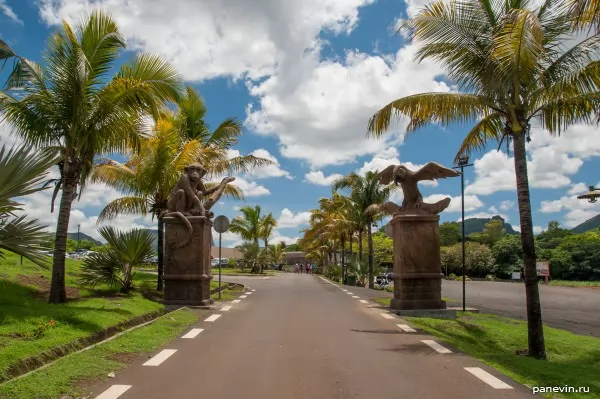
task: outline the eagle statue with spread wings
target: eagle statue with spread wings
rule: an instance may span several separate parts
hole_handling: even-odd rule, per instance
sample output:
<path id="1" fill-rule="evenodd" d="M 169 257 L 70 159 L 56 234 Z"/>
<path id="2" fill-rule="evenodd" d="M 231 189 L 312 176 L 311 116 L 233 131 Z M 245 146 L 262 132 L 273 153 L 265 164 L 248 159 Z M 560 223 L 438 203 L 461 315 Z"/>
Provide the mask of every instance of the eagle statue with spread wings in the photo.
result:
<path id="1" fill-rule="evenodd" d="M 430 162 L 417 171 L 413 172 L 403 165 L 390 165 L 374 177 L 381 185 L 387 185 L 393 182 L 397 185 L 400 185 L 404 195 L 402 206 L 389 202 L 382 204 L 378 204 L 371 207 L 372 211 L 377 211 L 389 214 L 428 214 L 433 215 L 438 214 L 449 206 L 451 199 L 445 198 L 433 204 L 423 202 L 423 197 L 418 188 L 418 182 L 425 180 L 434 180 L 444 178 L 460 176 L 460 172 L 445 167 L 434 162 Z"/>

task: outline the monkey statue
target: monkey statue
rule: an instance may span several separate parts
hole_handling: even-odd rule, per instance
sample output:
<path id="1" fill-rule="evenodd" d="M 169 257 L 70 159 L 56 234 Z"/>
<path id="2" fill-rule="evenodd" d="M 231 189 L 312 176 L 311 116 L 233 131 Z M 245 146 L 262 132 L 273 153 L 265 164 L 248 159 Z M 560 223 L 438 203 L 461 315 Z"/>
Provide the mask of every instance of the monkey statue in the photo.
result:
<path id="1" fill-rule="evenodd" d="M 192 163 L 184 168 L 184 172 L 170 193 L 167 202 L 167 210 L 162 212 L 160 217 L 169 216 L 177 217 L 185 224 L 189 234 L 188 239 L 181 243 L 180 247 L 186 246 L 191 240 L 193 229 L 189 221 L 185 216 L 202 216 L 211 218 L 214 214 L 208 210 L 219 199 L 227 184 L 235 180 L 233 177 L 225 177 L 218 186 L 208 189 L 203 185 L 202 178 L 206 175 L 207 170 L 197 163 Z M 206 208 L 203 199 L 212 194 L 214 194 L 206 200 Z"/>

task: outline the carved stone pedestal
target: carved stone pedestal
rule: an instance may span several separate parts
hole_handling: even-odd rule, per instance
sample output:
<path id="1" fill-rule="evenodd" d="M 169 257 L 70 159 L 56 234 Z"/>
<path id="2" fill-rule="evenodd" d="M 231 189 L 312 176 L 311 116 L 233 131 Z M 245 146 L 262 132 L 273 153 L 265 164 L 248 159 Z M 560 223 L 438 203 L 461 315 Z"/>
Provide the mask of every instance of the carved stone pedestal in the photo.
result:
<path id="1" fill-rule="evenodd" d="M 190 243 L 180 248 L 180 244 L 185 242 L 190 235 L 184 222 L 176 217 L 168 216 L 163 219 L 165 223 L 165 248 L 164 281 L 164 304 L 169 305 L 206 306 L 213 304 L 210 294 L 211 268 L 211 260 L 212 222 L 205 217 L 187 217 L 193 228 L 193 232 Z"/>
<path id="2" fill-rule="evenodd" d="M 439 215 L 397 215 L 391 221 L 394 245 L 394 297 L 391 301 L 390 308 L 399 310 L 446 309 L 446 303 L 441 298 L 441 282 L 442 276 L 441 267 L 439 231 Z"/>

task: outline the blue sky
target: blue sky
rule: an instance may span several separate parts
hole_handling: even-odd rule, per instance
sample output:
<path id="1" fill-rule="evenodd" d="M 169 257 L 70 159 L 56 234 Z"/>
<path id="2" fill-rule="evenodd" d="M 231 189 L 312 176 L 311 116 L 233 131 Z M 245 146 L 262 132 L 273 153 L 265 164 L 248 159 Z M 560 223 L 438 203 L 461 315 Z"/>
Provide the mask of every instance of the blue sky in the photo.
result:
<path id="1" fill-rule="evenodd" d="M 0 0 L 0 36 L 26 57 L 40 61 L 47 37 L 62 19 L 75 20 L 94 3 L 109 9 L 122 27 L 130 49 L 124 60 L 134 51 L 147 51 L 161 54 L 175 62 L 186 81 L 200 91 L 208 107 L 208 121 L 213 127 L 228 116 L 244 121 L 245 133 L 236 149 L 242 154 L 255 153 L 274 158 L 279 165 L 236 178 L 247 196 L 246 202 L 225 200 L 214 211 L 233 218 L 239 206 L 259 204 L 281 221 L 275 238 L 292 242 L 306 225 L 309 210 L 315 207 L 318 199 L 331 193 L 328 183 L 338 175 L 359 170 L 378 169 L 399 161 L 414 167 L 433 160 L 449 167 L 468 126 L 456 126 L 445 129 L 433 126 L 408 137 L 402 135 L 404 122 L 399 123 L 392 134 L 381 140 L 366 139 L 365 134 L 367 121 L 373 113 L 393 99 L 420 92 L 452 90 L 441 67 L 433 62 L 414 63 L 415 47 L 393 32 L 391 26 L 424 4 L 422 0 L 259 0 L 261 8 L 246 0 L 225 0 L 206 2 L 175 0 L 150 2 L 143 0 Z M 531 193 L 534 222 L 538 233 L 551 220 L 558 220 L 565 226 L 572 227 L 598 213 L 598 206 L 577 200 L 574 196 L 588 185 L 599 183 L 600 134 L 595 126 L 574 126 L 559 138 L 553 138 L 540 129 L 534 129 L 533 140 L 529 146 Z M 503 215 L 515 228 L 519 225 L 512 158 L 496 152 L 494 144 L 472 159 L 476 165 L 466 170 L 467 192 L 467 216 Z M 73 211 L 71 229 L 81 223 L 83 232 L 97 236 L 95 219 L 104 204 L 118 196 L 113 190 L 103 187 L 90 187 Z M 460 178 L 422 186 L 422 193 L 433 201 L 440 195 L 453 197 L 451 207 L 441 215 L 443 220 L 458 220 L 460 216 Z M 27 199 L 27 211 L 51 225 L 56 217 L 48 213 L 47 192 Z M 122 217 L 114 222 L 118 227 L 151 226 L 150 218 Z M 10 141 L 9 128 L 0 124 L 1 140 Z M 240 240 L 228 233 L 224 240 L 229 246 Z"/>

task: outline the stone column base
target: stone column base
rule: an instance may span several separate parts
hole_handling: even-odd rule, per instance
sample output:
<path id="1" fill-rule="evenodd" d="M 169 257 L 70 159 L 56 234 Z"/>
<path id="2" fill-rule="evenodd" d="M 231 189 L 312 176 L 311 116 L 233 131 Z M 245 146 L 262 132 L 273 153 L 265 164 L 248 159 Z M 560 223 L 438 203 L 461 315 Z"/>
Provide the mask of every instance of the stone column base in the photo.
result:
<path id="1" fill-rule="evenodd" d="M 167 286 L 170 288 L 165 290 L 163 303 L 167 305 L 209 306 L 213 304 L 214 302 L 210 295 L 210 282 L 213 276 L 199 275 L 164 275 L 163 279 L 165 283 L 165 289 Z"/>

